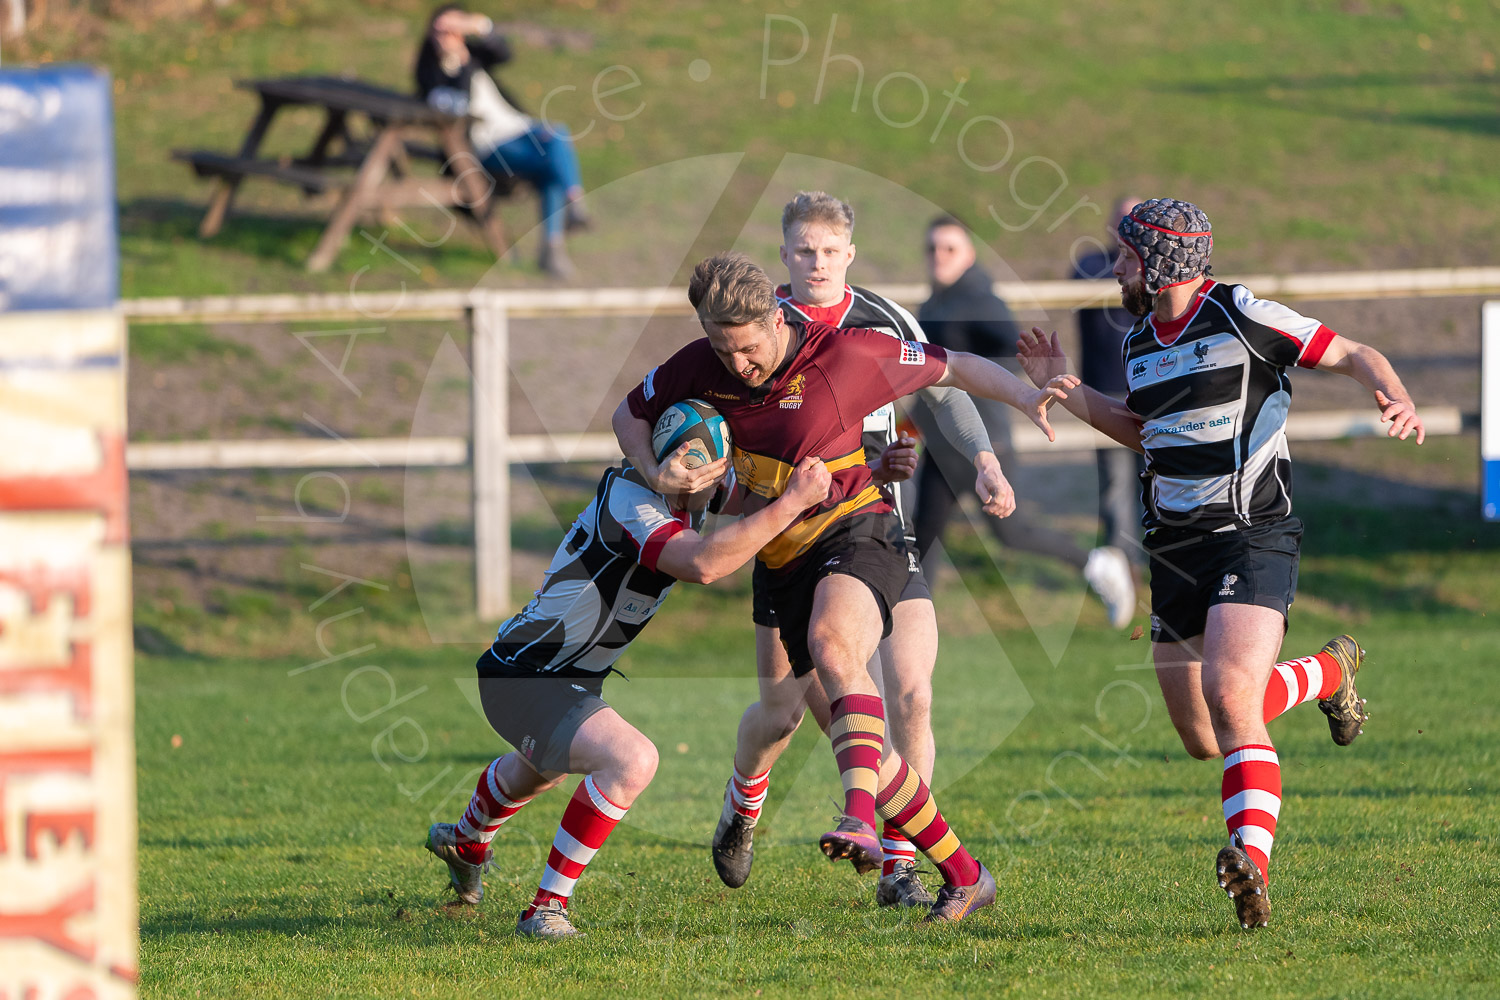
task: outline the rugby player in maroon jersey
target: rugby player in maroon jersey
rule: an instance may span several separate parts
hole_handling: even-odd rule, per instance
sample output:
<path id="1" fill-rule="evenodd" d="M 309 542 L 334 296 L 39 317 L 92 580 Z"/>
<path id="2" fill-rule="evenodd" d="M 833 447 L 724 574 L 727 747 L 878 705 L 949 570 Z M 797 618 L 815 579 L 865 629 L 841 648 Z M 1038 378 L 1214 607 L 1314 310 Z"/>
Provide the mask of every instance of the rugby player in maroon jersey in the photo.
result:
<path id="1" fill-rule="evenodd" d="M 863 330 L 842 330 L 822 324 L 786 321 L 769 276 L 741 254 L 721 253 L 698 264 L 688 292 L 706 334 L 648 373 L 616 411 L 613 423 L 623 451 L 657 490 L 693 490 L 725 471 L 717 462 L 691 471 L 653 461 L 649 434 L 668 402 L 685 397 L 703 398 L 718 408 L 733 430 L 736 475 L 749 491 L 747 509 L 779 497 L 795 464 L 807 456 L 821 457 L 834 477 L 830 495 L 757 553 L 790 663 L 810 662 L 830 700 L 829 732 L 846 794 L 837 828 L 822 835 L 819 845 L 832 860 L 849 859 L 858 871 L 872 871 L 883 859 L 874 821 L 877 812 L 903 832 L 937 867 L 945 880 L 927 920 L 958 920 L 995 900 L 995 880 L 962 846 L 940 814 L 925 781 L 896 754 L 886 754 L 884 707 L 865 666 L 890 628 L 891 612 L 907 582 L 908 559 L 898 522 L 866 463 L 860 436 L 865 415 L 880 406 L 928 385 L 951 386 L 1013 405 L 1053 438 L 1046 411 L 1078 380 L 1063 377 L 1044 389 L 1033 389 L 1001 367 L 981 358 Z"/>
<path id="2" fill-rule="evenodd" d="M 740 720 L 732 769 L 712 843 L 712 861 L 722 881 L 736 889 L 748 880 L 753 859 L 753 836 L 770 784 L 772 767 L 786 749 L 809 708 L 821 729 L 829 727 L 829 699 L 806 661 L 795 671 L 780 643 L 777 614 L 758 587 L 754 608 L 759 699 L 748 707 Z M 899 305 L 867 289 L 847 284 L 846 275 L 857 254 L 853 243 L 854 213 L 850 205 L 823 191 L 801 192 L 783 207 L 781 260 L 790 278 L 776 293 L 787 320 L 816 321 L 840 328 L 875 328 L 898 340 L 927 341 L 917 319 Z M 890 493 L 909 550 L 908 580 L 891 612 L 892 628 L 869 665 L 885 704 L 891 746 L 926 782 L 932 780 L 935 752 L 931 721 L 932 679 L 938 644 L 936 615 L 915 543 L 913 519 L 900 491 Z M 975 489 L 986 512 L 1001 518 L 1015 511 L 1015 500 L 973 401 L 959 389 L 930 386 L 917 391 L 952 448 L 973 464 Z M 887 820 L 880 831 L 884 859 L 875 897 L 878 905 L 929 906 L 935 901 L 916 872 L 916 848 Z M 867 456 L 881 456 L 874 464 L 876 479 L 890 483 L 908 477 L 915 468 L 914 441 L 899 434 L 896 407 L 889 403 L 864 417 L 863 443 Z M 757 576 L 769 572 L 758 564 Z"/>
<path id="3" fill-rule="evenodd" d="M 1293 365 L 1347 374 L 1371 391 L 1393 438 L 1424 440 L 1424 427 L 1410 396 L 1384 355 L 1274 301 L 1258 299 L 1246 288 L 1211 278 L 1212 226 L 1198 207 L 1176 199 L 1153 199 L 1135 206 L 1118 224 L 1121 248 L 1113 267 L 1125 309 L 1140 318 L 1125 338 L 1122 350 L 1130 392 L 1124 403 L 1082 386 L 1071 393 L 1066 408 L 1118 442 L 1147 455 L 1146 546 L 1151 562 L 1153 660 L 1170 716 L 1189 754 L 1202 760 L 1225 758 L 1220 797 L 1231 843 L 1216 855 L 1215 880 L 1233 901 L 1242 928 L 1266 926 L 1270 913 L 1266 875 L 1281 805 L 1281 770 L 1266 724 L 1293 706 L 1315 699 L 1328 718 L 1334 742 L 1349 745 L 1369 715 L 1354 685 L 1365 654 L 1351 635 L 1339 635 L 1315 655 L 1277 663 L 1296 586 L 1302 522 L 1291 514 L 1291 462 L 1284 429 L 1292 388 L 1285 369 Z M 1037 384 L 1077 385 L 1057 340 L 1034 328 L 1018 346 L 1027 374 Z"/>

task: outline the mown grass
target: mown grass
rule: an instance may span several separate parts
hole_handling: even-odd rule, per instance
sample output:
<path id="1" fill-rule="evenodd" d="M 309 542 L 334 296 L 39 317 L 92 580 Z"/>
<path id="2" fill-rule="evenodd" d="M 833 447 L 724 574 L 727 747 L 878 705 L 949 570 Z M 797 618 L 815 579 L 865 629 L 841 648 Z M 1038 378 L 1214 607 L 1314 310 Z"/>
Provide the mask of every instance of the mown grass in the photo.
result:
<path id="1" fill-rule="evenodd" d="M 685 186 L 665 210 L 638 191 L 601 215 L 599 231 L 575 241 L 590 284 L 635 284 L 654 279 L 652 245 L 668 244 L 669 269 L 692 251 L 732 244 L 750 222 L 760 250 L 772 251 L 777 200 L 798 185 L 839 184 L 861 211 L 864 279 L 912 277 L 920 266 L 919 225 L 939 207 L 962 213 L 1019 273 L 1040 278 L 1063 274 L 1074 241 L 1097 233 L 1102 219 L 1079 199 L 1104 205 L 1125 190 L 1198 199 L 1214 218 L 1221 271 L 1489 262 L 1500 196 L 1495 40 L 1500 12 L 1483 0 L 1395 4 L 1334 1 L 1211 5 L 1185 19 L 1175 6 L 1131 0 L 1091 9 L 1034 0 L 1004 5 L 777 3 L 556 4 L 525 0 L 495 13 L 502 19 L 577 33 L 583 45 L 523 45 L 507 78 L 535 111 L 549 94 L 548 112 L 576 133 L 587 186 L 600 189 L 653 167 L 711 154 L 743 154 L 726 189 Z M 430 4 L 392 0 L 355 7 L 326 0 L 217 5 L 196 18 L 86 21 L 25 40 L 11 58 L 83 58 L 114 73 L 125 295 L 346 288 L 356 274 L 360 288 L 472 284 L 489 270 L 490 258 L 466 229 L 432 249 L 390 224 L 378 226 L 404 261 L 354 238 L 326 277 L 301 271 L 325 213 L 292 192 L 252 181 L 224 232 L 204 245 L 193 233 L 209 187 L 167 156 L 172 147 L 236 148 L 254 112 L 254 99 L 233 81 L 266 75 L 346 73 L 407 90 L 412 52 Z M 319 126 L 312 111 L 297 110 L 272 130 L 267 153 L 300 152 Z M 428 242 L 445 227 L 433 212 L 404 219 Z M 507 209 L 513 231 L 523 234 L 535 221 L 530 199 Z M 525 264 L 501 270 L 500 281 L 531 280 L 536 274 Z M 698 207 L 719 201 L 699 241 Z M 632 83 L 624 66 L 641 85 L 595 101 L 593 94 Z"/>
<path id="2" fill-rule="evenodd" d="M 1090 995 L 1139 996 L 1478 996 L 1495 992 L 1500 945 L 1491 900 L 1500 885 L 1500 761 L 1490 708 L 1500 636 L 1487 619 L 1497 600 L 1493 530 L 1456 540 L 1437 526 L 1399 534 L 1421 511 L 1379 512 L 1311 503 L 1302 593 L 1285 650 L 1300 655 L 1348 625 L 1345 604 L 1360 610 L 1353 629 L 1372 653 L 1361 687 L 1376 713 L 1358 744 L 1335 748 L 1320 714 L 1307 705 L 1273 725 L 1287 789 L 1272 871 L 1273 928 L 1241 933 L 1208 872 L 1222 835 L 1217 766 L 1185 757 L 1146 666 L 1147 646 L 1083 620 L 1055 666 L 1029 631 L 985 627 L 986 588 L 951 583 L 938 594 L 944 645 L 936 685 L 940 800 L 952 824 L 1001 879 L 1000 905 L 955 928 L 928 928 L 874 907 L 870 881 L 826 864 L 811 843 L 826 823 L 838 782 L 826 744 L 807 727 L 777 768 L 751 883 L 735 892 L 718 884 L 706 855 L 739 710 L 753 697 L 751 640 L 743 597 L 686 587 L 630 652 L 606 696 L 662 749 L 660 775 L 581 880 L 574 908 L 588 938 L 551 947 L 512 937 L 515 913 L 529 898 L 564 801 L 562 791 L 538 800 L 504 830 L 484 903 L 474 912 L 444 907 L 443 868 L 419 847 L 427 824 L 460 813 L 476 772 L 504 748 L 469 702 L 474 646 L 388 645 L 322 667 L 309 627 L 305 657 L 141 657 L 137 666 L 143 995 L 447 996 L 498 988 L 514 996 L 607 991 L 620 996 Z M 335 625 L 324 637 L 336 653 L 381 636 L 361 615 Z M 364 606 L 356 587 L 319 609 L 330 616 Z"/>

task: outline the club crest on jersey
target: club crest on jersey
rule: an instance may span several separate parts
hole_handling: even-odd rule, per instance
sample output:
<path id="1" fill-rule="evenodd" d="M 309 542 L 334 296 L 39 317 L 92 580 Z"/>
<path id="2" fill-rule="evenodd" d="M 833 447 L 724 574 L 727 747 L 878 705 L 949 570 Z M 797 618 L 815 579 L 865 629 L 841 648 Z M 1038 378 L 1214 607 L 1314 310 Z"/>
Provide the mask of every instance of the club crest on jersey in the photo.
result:
<path id="1" fill-rule="evenodd" d="M 1221 583 L 1221 588 L 1219 592 L 1219 596 L 1233 596 L 1235 592 L 1234 587 L 1238 579 L 1237 574 L 1230 573 L 1224 575 Z"/>
<path id="2" fill-rule="evenodd" d="M 797 374 L 789 381 L 784 396 L 780 401 L 779 405 L 781 409 L 800 409 L 803 402 L 803 396 L 805 389 L 805 382 L 806 376 L 802 374 Z"/>
<path id="3" fill-rule="evenodd" d="M 921 342 L 910 340 L 903 340 L 899 363 L 903 365 L 919 366 L 925 364 L 925 350 Z"/>
<path id="4" fill-rule="evenodd" d="M 1208 343 L 1200 341 L 1198 344 L 1196 344 L 1193 351 L 1194 355 L 1200 363 L 1206 360 L 1210 349 Z"/>
<path id="5" fill-rule="evenodd" d="M 1178 352 L 1174 350 L 1158 358 L 1155 367 L 1155 372 L 1157 376 L 1163 376 L 1169 373 L 1175 368 L 1178 358 Z"/>

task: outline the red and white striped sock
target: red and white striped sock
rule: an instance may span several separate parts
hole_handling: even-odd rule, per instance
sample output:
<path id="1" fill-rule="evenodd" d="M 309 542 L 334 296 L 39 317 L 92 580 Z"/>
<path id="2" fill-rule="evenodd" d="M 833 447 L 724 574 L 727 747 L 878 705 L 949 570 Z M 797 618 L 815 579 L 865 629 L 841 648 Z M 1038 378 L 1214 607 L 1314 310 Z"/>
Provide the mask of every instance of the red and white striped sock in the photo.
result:
<path id="1" fill-rule="evenodd" d="M 1282 786 L 1279 759 L 1274 748 L 1268 745 L 1247 745 L 1233 750 L 1226 755 L 1221 788 L 1224 816 L 1230 836 L 1237 835 L 1246 852 L 1256 864 L 1267 884 L 1269 860 L 1281 803 Z"/>
<path id="2" fill-rule="evenodd" d="M 894 874 L 897 865 L 905 863 L 915 864 L 917 851 L 915 846 L 888 820 L 882 824 L 881 840 L 884 857 L 882 868 L 882 877 Z"/>
<path id="3" fill-rule="evenodd" d="M 456 827 L 457 853 L 470 864 L 483 864 L 488 846 L 502 825 L 530 801 L 531 797 L 516 799 L 507 792 L 499 776 L 499 766 L 503 757 L 492 762 L 481 775 L 468 807 Z"/>
<path id="4" fill-rule="evenodd" d="M 760 774 L 747 778 L 734 766 L 725 805 L 724 816 L 728 820 L 731 810 L 753 823 L 757 822 L 762 811 L 769 787 L 770 768 Z"/>
<path id="5" fill-rule="evenodd" d="M 578 879 L 611 832 L 629 810 L 612 802 L 600 792 L 590 774 L 578 785 L 566 809 L 554 840 L 538 890 L 530 906 L 522 915 L 523 920 L 531 917 L 538 907 L 553 899 L 560 900 L 565 907 Z"/>
<path id="6" fill-rule="evenodd" d="M 1336 660 L 1327 652 L 1320 652 L 1312 656 L 1277 663 L 1269 679 L 1264 701 L 1264 722 L 1270 722 L 1298 704 L 1328 697 L 1334 693 L 1341 681 L 1341 671 Z"/>

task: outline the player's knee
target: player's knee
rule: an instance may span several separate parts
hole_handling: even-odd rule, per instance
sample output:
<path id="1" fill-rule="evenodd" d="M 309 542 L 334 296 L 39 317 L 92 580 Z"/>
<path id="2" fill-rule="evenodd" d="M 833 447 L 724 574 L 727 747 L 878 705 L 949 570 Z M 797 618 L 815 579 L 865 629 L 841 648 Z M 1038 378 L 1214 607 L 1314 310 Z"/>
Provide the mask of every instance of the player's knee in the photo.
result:
<path id="1" fill-rule="evenodd" d="M 632 798 L 644 791 L 654 777 L 659 763 L 659 754 L 653 743 L 642 735 L 619 748 L 615 755 L 621 783 L 629 789 Z"/>
<path id="2" fill-rule="evenodd" d="M 808 648 L 815 665 L 821 669 L 830 671 L 837 676 L 856 670 L 863 670 L 866 657 L 861 657 L 854 641 L 835 627 L 816 627 L 809 632 Z"/>
<path id="3" fill-rule="evenodd" d="M 909 723 L 925 723 L 930 719 L 932 702 L 930 689 L 924 686 L 897 689 L 895 692 L 888 692 L 887 699 L 894 713 Z"/>
<path id="4" fill-rule="evenodd" d="M 1211 719 L 1216 729 L 1233 729 L 1259 721 L 1261 706 L 1256 703 L 1243 692 L 1233 688 L 1225 688 L 1205 692 L 1205 698 Z"/>

